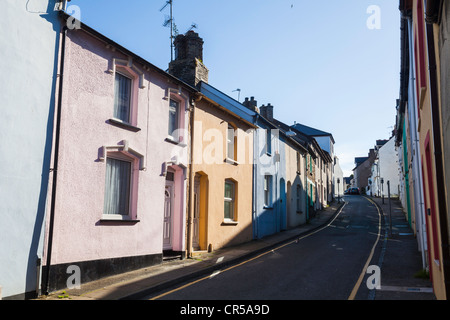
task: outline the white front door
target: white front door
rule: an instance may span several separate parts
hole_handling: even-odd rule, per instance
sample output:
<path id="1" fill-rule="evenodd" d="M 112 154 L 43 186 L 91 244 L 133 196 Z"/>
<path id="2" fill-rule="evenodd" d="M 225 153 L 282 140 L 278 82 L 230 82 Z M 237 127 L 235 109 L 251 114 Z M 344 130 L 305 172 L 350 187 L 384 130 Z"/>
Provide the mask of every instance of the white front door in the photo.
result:
<path id="1" fill-rule="evenodd" d="M 163 234 L 163 250 L 172 250 L 172 227 L 173 205 L 173 184 L 166 180 L 165 194 L 164 211 Z"/>

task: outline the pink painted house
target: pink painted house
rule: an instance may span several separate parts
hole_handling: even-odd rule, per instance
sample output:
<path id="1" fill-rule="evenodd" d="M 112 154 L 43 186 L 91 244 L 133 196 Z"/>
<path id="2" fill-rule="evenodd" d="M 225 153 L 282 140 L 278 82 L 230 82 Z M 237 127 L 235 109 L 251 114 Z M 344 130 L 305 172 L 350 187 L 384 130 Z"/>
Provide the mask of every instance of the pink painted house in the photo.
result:
<path id="1" fill-rule="evenodd" d="M 189 149 L 188 132 L 191 98 L 196 90 L 83 24 L 80 29 L 64 30 L 62 35 L 64 39 L 59 60 L 63 64 L 61 106 L 59 125 L 55 126 L 55 137 L 59 137 L 54 146 L 54 169 L 50 175 L 57 175 L 55 190 L 51 186 L 48 198 L 49 218 L 47 224 L 46 255 L 44 262 L 48 257 L 51 265 L 44 268 L 48 273 L 48 292 L 67 287 L 68 267 L 72 265 L 79 267 L 82 283 L 113 274 L 160 263 L 166 254 L 185 254 L 186 188 Z"/>

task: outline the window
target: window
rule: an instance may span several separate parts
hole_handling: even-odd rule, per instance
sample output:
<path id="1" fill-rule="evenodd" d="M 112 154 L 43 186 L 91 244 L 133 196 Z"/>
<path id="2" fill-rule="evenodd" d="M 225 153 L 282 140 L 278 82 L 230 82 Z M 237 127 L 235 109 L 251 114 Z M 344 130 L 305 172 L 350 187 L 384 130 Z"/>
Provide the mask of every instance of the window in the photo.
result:
<path id="1" fill-rule="evenodd" d="M 236 160 L 235 157 L 235 128 L 231 125 L 229 123 L 227 133 L 227 159 L 232 160 Z"/>
<path id="2" fill-rule="evenodd" d="M 226 180 L 225 182 L 224 203 L 224 219 L 227 220 L 235 220 L 235 184 L 234 182 L 230 180 Z"/>
<path id="3" fill-rule="evenodd" d="M 132 93 L 132 79 L 120 73 L 116 72 L 115 77 L 115 86 L 114 109 L 114 117 L 124 122 L 129 123 L 130 121 L 131 97 Z"/>
<path id="4" fill-rule="evenodd" d="M 272 204 L 272 181 L 272 176 L 268 175 L 265 175 L 264 178 L 264 205 L 268 207 L 270 207 Z"/>
<path id="5" fill-rule="evenodd" d="M 266 132 L 266 152 L 267 154 L 271 154 L 271 129 L 267 129 Z"/>
<path id="6" fill-rule="evenodd" d="M 300 175 L 301 173 L 301 157 L 299 152 L 297 152 L 296 157 L 297 163 L 296 161 L 297 167 L 297 174 Z"/>
<path id="7" fill-rule="evenodd" d="M 186 126 L 186 110 L 188 110 L 188 106 L 189 96 L 183 93 L 181 89 L 167 88 L 166 91 L 166 95 L 163 99 L 167 101 L 168 115 L 168 125 L 167 136 L 164 140 L 170 143 L 175 144 L 181 147 L 186 147 L 187 140 L 188 134 Z"/>
<path id="8" fill-rule="evenodd" d="M 103 210 L 103 214 L 101 220 L 120 220 L 138 222 L 137 217 L 137 198 L 139 175 L 140 171 L 146 170 L 146 165 L 145 156 L 138 152 L 130 146 L 127 140 L 123 140 L 119 145 L 105 145 L 100 148 L 98 160 L 105 164 L 104 170 L 105 174 L 105 184 Z"/>
<path id="9" fill-rule="evenodd" d="M 106 176 L 105 191 L 104 214 L 109 215 L 117 215 L 128 216 L 130 212 L 131 177 L 132 169 L 132 162 L 120 160 L 108 157 L 106 163 Z"/>
<path id="10" fill-rule="evenodd" d="M 172 99 L 170 99 L 169 108 L 169 120 L 168 133 L 171 137 L 175 138 L 176 132 L 179 128 L 179 102 L 176 101 Z"/>

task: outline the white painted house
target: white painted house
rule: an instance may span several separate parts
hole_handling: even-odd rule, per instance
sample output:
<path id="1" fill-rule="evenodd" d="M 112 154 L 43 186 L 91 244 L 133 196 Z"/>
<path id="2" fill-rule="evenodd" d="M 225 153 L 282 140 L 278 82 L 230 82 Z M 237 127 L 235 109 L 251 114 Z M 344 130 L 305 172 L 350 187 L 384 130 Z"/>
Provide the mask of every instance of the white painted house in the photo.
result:
<path id="1" fill-rule="evenodd" d="M 339 159 L 337 156 L 334 156 L 334 164 L 333 173 L 334 171 L 333 177 L 334 191 L 334 195 L 337 199 L 338 196 L 342 197 L 346 188 L 346 186 L 344 180 L 344 176 L 343 171 L 340 166 Z"/>
<path id="2" fill-rule="evenodd" d="M 370 187 L 367 194 L 374 196 L 384 197 L 388 197 L 389 190 L 391 197 L 399 197 L 399 189 L 400 181 L 398 169 L 398 154 L 395 145 L 395 137 L 391 137 L 387 142 L 379 143 L 375 146 L 376 158 L 372 167 L 372 174 L 369 181 L 369 185 Z M 388 186 L 388 181 L 389 183 L 389 189 Z"/>

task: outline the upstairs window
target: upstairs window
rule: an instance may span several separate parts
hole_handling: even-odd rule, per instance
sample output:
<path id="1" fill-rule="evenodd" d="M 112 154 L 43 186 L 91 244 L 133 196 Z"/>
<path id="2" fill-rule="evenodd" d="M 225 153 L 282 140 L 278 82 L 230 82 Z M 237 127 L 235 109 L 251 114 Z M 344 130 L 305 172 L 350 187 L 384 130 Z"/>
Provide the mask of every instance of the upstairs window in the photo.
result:
<path id="1" fill-rule="evenodd" d="M 180 106 L 179 102 L 176 101 L 172 99 L 170 99 L 169 108 L 169 118 L 168 133 L 172 138 L 177 139 L 176 134 L 177 136 L 177 131 L 179 128 L 179 110 Z"/>
<path id="2" fill-rule="evenodd" d="M 271 154 L 272 153 L 271 136 L 271 129 L 266 129 L 266 152 L 267 154 Z"/>
<path id="3" fill-rule="evenodd" d="M 227 159 L 232 160 L 236 160 L 236 143 L 235 128 L 230 124 L 228 125 L 227 134 Z"/>
<path id="4" fill-rule="evenodd" d="M 230 180 L 226 180 L 225 182 L 224 203 L 224 219 L 230 221 L 234 221 L 235 219 L 235 184 L 234 182 Z"/>
<path id="5" fill-rule="evenodd" d="M 114 118 L 115 118 L 127 123 L 130 123 L 131 106 L 132 86 L 132 79 L 120 73 L 116 72 L 115 77 L 115 85 L 114 108 Z"/>

